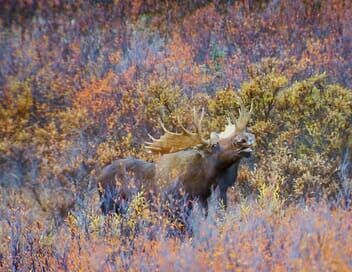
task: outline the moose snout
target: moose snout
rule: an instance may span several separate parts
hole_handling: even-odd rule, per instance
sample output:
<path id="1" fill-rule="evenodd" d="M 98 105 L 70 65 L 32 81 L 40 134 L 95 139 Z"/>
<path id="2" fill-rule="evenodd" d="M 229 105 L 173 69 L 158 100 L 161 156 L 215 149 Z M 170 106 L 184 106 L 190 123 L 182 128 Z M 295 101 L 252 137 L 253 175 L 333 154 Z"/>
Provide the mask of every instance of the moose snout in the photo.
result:
<path id="1" fill-rule="evenodd" d="M 253 134 L 249 133 L 244 133 L 242 134 L 237 136 L 234 140 L 233 145 L 236 146 L 248 147 L 253 145 L 255 142 L 255 136 Z"/>

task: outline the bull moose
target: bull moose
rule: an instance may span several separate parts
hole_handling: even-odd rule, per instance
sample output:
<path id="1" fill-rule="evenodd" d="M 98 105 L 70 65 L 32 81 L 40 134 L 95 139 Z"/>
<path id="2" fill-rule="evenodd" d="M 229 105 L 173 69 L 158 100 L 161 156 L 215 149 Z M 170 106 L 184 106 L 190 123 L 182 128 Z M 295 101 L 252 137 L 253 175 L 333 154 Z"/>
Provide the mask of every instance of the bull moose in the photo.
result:
<path id="1" fill-rule="evenodd" d="M 178 122 L 183 132 L 170 132 L 160 120 L 164 133 L 158 140 L 150 135 L 151 142 L 146 142 L 146 148 L 152 152 L 160 155 L 155 163 L 133 158 L 117 159 L 103 169 L 98 181 L 102 213 L 107 214 L 111 212 L 122 213 L 126 211 L 128 202 L 135 193 L 142 190 L 153 195 L 158 195 L 165 199 L 181 192 L 187 200 L 198 199 L 203 206 L 207 208 L 207 200 L 211 194 L 212 188 L 219 187 L 220 199 L 226 207 L 227 203 L 227 189 L 234 184 L 237 177 L 238 166 L 241 158 L 250 156 L 255 140 L 255 136 L 247 131 L 246 127 L 252 112 L 252 108 L 248 111 L 242 103 L 237 120 L 231 114 L 227 119 L 228 123 L 223 131 L 219 133 L 214 132 L 206 139 L 202 130 L 202 121 L 204 117 L 204 108 L 198 118 L 194 110 L 194 119 L 195 133 L 189 130 L 183 126 L 178 118 Z"/>

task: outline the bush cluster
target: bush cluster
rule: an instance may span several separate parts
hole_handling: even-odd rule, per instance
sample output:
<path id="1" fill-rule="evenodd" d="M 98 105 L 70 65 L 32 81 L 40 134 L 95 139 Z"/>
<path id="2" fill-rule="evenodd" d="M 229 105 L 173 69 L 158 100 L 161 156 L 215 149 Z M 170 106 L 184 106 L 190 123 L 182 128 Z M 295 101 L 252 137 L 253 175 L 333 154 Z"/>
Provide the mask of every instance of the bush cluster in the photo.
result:
<path id="1" fill-rule="evenodd" d="M 196 267 L 211 270 L 320 270 L 351 271 L 351 255 L 352 145 L 351 12 L 350 1 L 327 0 L 315 1 L 203 1 L 19 1 L 3 1 L 0 17 L 0 270 L 28 271 L 175 270 L 191 270 Z M 254 106 L 249 128 L 256 135 L 256 146 L 252 157 L 242 162 L 236 184 L 229 192 L 229 209 L 224 211 L 213 198 L 207 218 L 196 206 L 190 218 L 192 236 L 183 235 L 178 222 L 151 208 L 141 192 L 135 195 L 126 214 L 103 217 L 100 211 L 96 180 L 102 168 L 116 158 L 131 157 L 155 160 L 143 147 L 149 133 L 156 137 L 162 134 L 158 119 L 171 131 L 178 131 L 177 117 L 192 131 L 192 109 L 205 108 L 204 128 L 207 133 L 224 129 L 228 113 L 237 114 L 242 101 L 246 107 Z"/>

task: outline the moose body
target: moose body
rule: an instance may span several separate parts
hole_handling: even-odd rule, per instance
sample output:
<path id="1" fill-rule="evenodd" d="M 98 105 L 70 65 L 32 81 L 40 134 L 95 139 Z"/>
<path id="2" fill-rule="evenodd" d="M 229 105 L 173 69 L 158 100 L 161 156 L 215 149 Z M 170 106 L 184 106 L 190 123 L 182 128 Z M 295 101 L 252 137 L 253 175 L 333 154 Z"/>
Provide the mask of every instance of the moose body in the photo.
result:
<path id="1" fill-rule="evenodd" d="M 130 158 L 116 160 L 104 168 L 98 179 L 100 199 L 101 199 L 101 209 L 104 214 L 108 214 L 109 212 L 124 213 L 128 207 L 127 208 L 128 202 L 135 193 L 140 191 L 144 188 L 149 191 L 152 191 L 156 189 L 156 184 L 154 183 L 155 171 L 155 164 L 138 159 Z"/>
<path id="2" fill-rule="evenodd" d="M 229 122 L 224 132 L 217 134 L 212 134 L 210 140 L 203 140 L 200 131 L 201 117 L 197 124 L 197 133 L 190 132 L 183 127 L 184 133 L 173 133 L 168 131 L 162 126 L 166 133 L 159 140 L 152 137 L 153 143 L 147 143 L 150 150 L 158 152 L 162 154 L 155 163 L 132 158 L 116 160 L 104 168 L 98 179 L 100 186 L 101 207 L 104 214 L 111 212 L 121 213 L 126 211 L 127 203 L 136 192 L 144 191 L 148 197 L 160 196 L 163 201 L 172 198 L 181 198 L 186 201 L 197 199 L 203 206 L 207 208 L 207 200 L 211 194 L 212 189 L 219 187 L 221 201 L 227 206 L 227 189 L 233 185 L 237 177 L 238 167 L 241 159 L 250 155 L 255 139 L 254 135 L 244 130 L 249 118 L 249 113 L 243 110 L 235 126 Z"/>
<path id="3" fill-rule="evenodd" d="M 189 200 L 198 199 L 203 207 L 207 207 L 207 199 L 210 197 L 212 189 L 219 187 L 220 199 L 225 206 L 227 205 L 227 191 L 235 182 L 237 176 L 238 166 L 241 158 L 237 157 L 228 162 L 216 160 L 214 154 L 202 154 L 196 150 L 188 150 L 164 155 L 157 164 L 133 158 L 119 159 L 114 161 L 103 169 L 102 173 L 98 180 L 102 187 L 101 194 L 101 207 L 104 215 L 112 211 L 120 213 L 125 211 L 127 202 L 138 192 L 142 191 L 147 192 L 149 197 L 160 195 L 164 198 L 177 195 L 180 196 L 179 190 L 182 189 Z"/>

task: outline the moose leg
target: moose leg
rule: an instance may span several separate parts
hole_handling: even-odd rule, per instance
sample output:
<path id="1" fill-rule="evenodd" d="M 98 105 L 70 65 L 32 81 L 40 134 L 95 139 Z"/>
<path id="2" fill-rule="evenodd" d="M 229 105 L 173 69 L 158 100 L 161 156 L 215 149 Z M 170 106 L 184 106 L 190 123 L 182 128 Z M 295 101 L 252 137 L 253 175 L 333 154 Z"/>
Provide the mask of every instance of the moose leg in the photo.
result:
<path id="1" fill-rule="evenodd" d="M 113 162 L 109 165 L 104 168 L 100 177 L 98 178 L 99 190 L 101 204 L 100 206 L 103 214 L 106 215 L 110 213 L 121 213 L 121 210 L 125 207 L 122 207 L 124 203 L 126 197 L 123 193 L 125 189 L 122 187 L 125 183 L 126 175 L 126 160 L 122 159 Z"/>
<path id="2" fill-rule="evenodd" d="M 225 210 L 227 207 L 227 191 L 229 187 L 233 186 L 236 181 L 237 177 L 238 169 L 238 162 L 236 162 L 230 167 L 225 170 L 217 179 L 217 183 L 219 187 L 220 195 L 220 203 L 221 201 L 223 206 L 224 204 Z"/>
<path id="3" fill-rule="evenodd" d="M 223 187 L 222 189 L 220 186 L 220 204 L 223 205 L 223 206 L 226 210 L 227 206 L 227 187 Z"/>
<path id="4" fill-rule="evenodd" d="M 117 212 L 118 210 L 117 204 L 116 201 L 117 197 L 117 193 L 116 188 L 115 188 L 111 186 L 107 186 L 104 190 L 103 192 L 99 192 L 101 201 L 100 202 L 100 206 L 103 214 L 106 215 L 113 212 Z"/>

